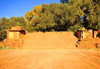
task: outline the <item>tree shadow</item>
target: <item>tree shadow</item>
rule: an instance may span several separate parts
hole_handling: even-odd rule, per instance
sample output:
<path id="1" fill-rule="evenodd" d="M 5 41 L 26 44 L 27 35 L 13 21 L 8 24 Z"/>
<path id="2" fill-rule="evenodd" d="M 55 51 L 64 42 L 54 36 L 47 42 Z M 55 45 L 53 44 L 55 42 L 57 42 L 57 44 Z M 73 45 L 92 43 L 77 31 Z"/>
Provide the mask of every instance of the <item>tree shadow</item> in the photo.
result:
<path id="1" fill-rule="evenodd" d="M 100 31 L 97 35 L 97 37 L 99 37 L 100 39 Z"/>

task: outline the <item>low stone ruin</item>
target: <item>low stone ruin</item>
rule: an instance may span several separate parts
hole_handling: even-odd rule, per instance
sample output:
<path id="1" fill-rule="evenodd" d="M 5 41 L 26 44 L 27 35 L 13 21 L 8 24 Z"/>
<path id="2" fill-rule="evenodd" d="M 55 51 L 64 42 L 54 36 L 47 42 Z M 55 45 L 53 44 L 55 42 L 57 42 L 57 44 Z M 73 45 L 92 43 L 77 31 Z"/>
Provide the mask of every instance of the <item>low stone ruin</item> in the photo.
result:
<path id="1" fill-rule="evenodd" d="M 79 40 L 76 45 L 76 47 L 81 48 L 100 48 L 100 31 L 88 30 L 84 29 L 86 28 L 81 28 L 83 29 L 79 29 L 77 32 L 77 35 Z"/>
<path id="2" fill-rule="evenodd" d="M 21 47 L 23 43 L 23 38 L 26 33 L 24 29 L 22 27 L 16 26 L 14 27 L 10 28 L 12 29 L 7 30 L 7 37 L 1 44 L 1 46 L 5 46 L 15 48 L 21 48 Z"/>

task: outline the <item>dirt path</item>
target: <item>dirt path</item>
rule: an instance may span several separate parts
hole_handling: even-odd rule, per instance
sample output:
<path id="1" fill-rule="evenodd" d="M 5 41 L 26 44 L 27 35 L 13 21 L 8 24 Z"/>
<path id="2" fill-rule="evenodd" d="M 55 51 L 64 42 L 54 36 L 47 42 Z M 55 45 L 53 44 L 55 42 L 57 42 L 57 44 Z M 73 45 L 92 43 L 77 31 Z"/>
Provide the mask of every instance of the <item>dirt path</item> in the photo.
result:
<path id="1" fill-rule="evenodd" d="M 70 49 L 62 50 L 64 49 L 60 50 L 54 49 L 55 50 L 51 49 L 51 50 L 49 49 L 47 50 L 0 50 L 0 69 L 100 69 L 100 49 L 79 49 L 81 50 L 77 49 Z"/>

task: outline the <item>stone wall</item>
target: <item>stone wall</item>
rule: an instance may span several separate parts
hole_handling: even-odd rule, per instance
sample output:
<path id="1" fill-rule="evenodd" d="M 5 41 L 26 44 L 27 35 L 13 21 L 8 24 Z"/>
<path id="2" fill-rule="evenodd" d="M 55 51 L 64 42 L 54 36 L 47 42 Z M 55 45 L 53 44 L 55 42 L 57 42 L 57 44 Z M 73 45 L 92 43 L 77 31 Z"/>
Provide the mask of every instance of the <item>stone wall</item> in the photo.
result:
<path id="1" fill-rule="evenodd" d="M 75 37 L 73 32 L 44 32 L 46 33 L 40 32 L 32 32 L 34 33 L 30 33 L 26 34 L 24 41 L 24 43 L 22 47 L 24 48 L 22 49 L 63 49 L 72 48 L 76 48 L 76 46 L 75 46 L 78 39 Z"/>

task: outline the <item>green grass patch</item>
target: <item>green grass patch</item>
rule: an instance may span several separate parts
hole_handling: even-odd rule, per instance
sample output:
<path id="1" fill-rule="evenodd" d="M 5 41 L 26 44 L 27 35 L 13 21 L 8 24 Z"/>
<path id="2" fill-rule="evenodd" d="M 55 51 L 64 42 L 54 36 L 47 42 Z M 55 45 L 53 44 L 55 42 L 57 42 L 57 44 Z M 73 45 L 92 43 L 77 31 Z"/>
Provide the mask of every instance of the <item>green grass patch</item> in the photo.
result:
<path id="1" fill-rule="evenodd" d="M 5 47 L 7 46 L 3 47 L 0 47 L 0 51 L 2 49 L 14 49 L 10 47 Z"/>

